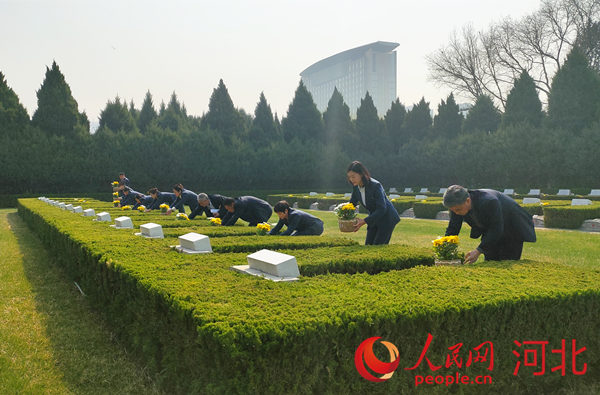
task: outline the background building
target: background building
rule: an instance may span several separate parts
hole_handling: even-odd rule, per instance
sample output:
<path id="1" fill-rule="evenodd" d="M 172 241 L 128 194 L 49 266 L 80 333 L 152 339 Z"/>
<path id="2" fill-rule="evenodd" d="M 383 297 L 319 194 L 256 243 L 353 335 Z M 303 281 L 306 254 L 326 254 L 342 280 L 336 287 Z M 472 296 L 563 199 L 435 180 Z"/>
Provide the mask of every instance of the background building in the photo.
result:
<path id="1" fill-rule="evenodd" d="M 326 110 L 327 104 L 336 86 L 341 93 L 353 116 L 368 91 L 371 96 L 381 118 L 396 98 L 396 54 L 394 50 L 400 44 L 389 42 L 379 41 L 345 51 L 319 61 L 310 66 L 300 73 L 303 81 L 307 88 L 311 93 L 318 109 L 322 112 Z"/>

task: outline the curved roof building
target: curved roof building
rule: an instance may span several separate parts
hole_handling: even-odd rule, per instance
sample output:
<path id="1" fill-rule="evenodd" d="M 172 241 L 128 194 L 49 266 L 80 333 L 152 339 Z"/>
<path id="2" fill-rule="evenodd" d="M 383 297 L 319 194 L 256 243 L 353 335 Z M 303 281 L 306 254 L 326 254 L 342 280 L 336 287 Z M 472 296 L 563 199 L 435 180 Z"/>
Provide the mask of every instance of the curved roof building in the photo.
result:
<path id="1" fill-rule="evenodd" d="M 353 116 L 368 91 L 371 96 L 380 117 L 383 117 L 396 97 L 396 53 L 394 49 L 398 47 L 398 43 L 378 41 L 373 43 L 344 51 L 319 61 L 305 69 L 300 74 L 305 85 L 312 95 L 318 109 L 322 112 L 326 110 L 328 102 L 336 86 L 341 93 Z"/>

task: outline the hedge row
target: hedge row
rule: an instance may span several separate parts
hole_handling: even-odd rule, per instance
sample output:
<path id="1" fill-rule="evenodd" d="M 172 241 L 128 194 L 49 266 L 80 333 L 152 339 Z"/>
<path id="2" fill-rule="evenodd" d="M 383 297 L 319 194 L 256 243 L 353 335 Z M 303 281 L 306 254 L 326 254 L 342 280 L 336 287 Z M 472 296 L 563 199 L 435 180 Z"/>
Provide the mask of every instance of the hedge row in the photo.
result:
<path id="1" fill-rule="evenodd" d="M 435 219 L 438 212 L 447 210 L 441 201 L 418 201 L 413 204 L 414 213 L 416 218 Z"/>
<path id="2" fill-rule="evenodd" d="M 82 287 L 90 303 L 104 313 L 116 334 L 147 360 L 149 371 L 157 373 L 162 385 L 173 393 L 405 393 L 415 392 L 415 374 L 454 374 L 455 368 L 443 368 L 433 373 L 424 363 L 415 371 L 405 371 L 419 359 L 429 332 L 435 337 L 426 355 L 434 364 L 443 365 L 451 346 L 462 342 L 467 351 L 486 341 L 494 342 L 494 372 L 477 363 L 460 371 L 461 375 L 492 374 L 494 383 L 485 389 L 497 393 L 542 393 L 575 386 L 579 377 L 547 372 L 544 376 L 532 377 L 533 369 L 522 367 L 518 376 L 513 375 L 517 360 L 512 353 L 515 340 L 547 340 L 552 348 L 559 348 L 561 339 L 577 339 L 577 346 L 587 348 L 580 361 L 588 363 L 587 382 L 600 381 L 600 339 L 596 336 L 600 322 L 600 272 L 573 268 L 566 265 L 535 262 L 498 262 L 458 267 L 417 267 L 374 274 L 333 274 L 303 277 L 297 283 L 273 283 L 227 270 L 232 262 L 242 258 L 242 254 L 183 255 L 165 248 L 164 243 L 123 234 L 108 227 L 33 200 L 20 200 L 19 213 Z M 361 342 L 372 336 L 380 336 L 398 346 L 402 362 L 393 377 L 384 383 L 372 383 L 358 376 L 354 363 L 354 352 Z M 454 386 L 427 387 L 433 391 L 472 392 L 476 387 Z M 556 355 L 547 352 L 547 369 L 556 365 Z M 317 262 L 323 249 L 297 251 L 298 255 L 313 252 Z"/>
<path id="3" fill-rule="evenodd" d="M 544 206 L 543 210 L 544 218 L 544 227 L 555 228 L 576 229 L 582 226 L 585 220 L 590 219 L 600 218 L 600 205 L 594 204 L 595 205 L 583 206 L 566 206 L 562 207 L 558 206 Z"/>

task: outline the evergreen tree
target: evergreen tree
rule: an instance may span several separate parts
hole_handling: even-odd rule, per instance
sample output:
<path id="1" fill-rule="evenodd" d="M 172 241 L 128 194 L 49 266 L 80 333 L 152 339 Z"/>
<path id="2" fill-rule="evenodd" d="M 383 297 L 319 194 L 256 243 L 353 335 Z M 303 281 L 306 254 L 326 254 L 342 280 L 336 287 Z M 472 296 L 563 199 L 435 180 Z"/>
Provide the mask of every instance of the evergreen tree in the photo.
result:
<path id="1" fill-rule="evenodd" d="M 29 117 L 26 110 L 20 102 L 18 97 L 14 91 L 8 85 L 3 74 L 0 71 L 0 136 L 20 137 L 25 128 L 29 123 Z"/>
<path id="2" fill-rule="evenodd" d="M 137 125 L 139 129 L 142 133 L 146 132 L 148 127 L 153 120 L 157 118 L 157 114 L 154 108 L 151 93 L 148 91 L 145 96 L 142 107 L 139 114 L 137 121 Z"/>
<path id="3" fill-rule="evenodd" d="M 267 146 L 274 141 L 278 140 L 278 135 L 271 108 L 267 102 L 263 92 L 262 91 L 260 97 L 255 109 L 254 118 L 252 121 L 249 134 L 251 145 L 252 143 L 255 147 L 262 146 Z"/>
<path id="4" fill-rule="evenodd" d="M 288 108 L 287 117 L 282 120 L 282 128 L 285 140 L 289 142 L 295 137 L 303 141 L 309 140 L 324 141 L 324 131 L 321 114 L 317 108 L 310 93 L 306 88 L 301 80 L 295 94 L 292 102 Z"/>
<path id="5" fill-rule="evenodd" d="M 361 101 L 361 104 L 357 110 L 357 115 L 355 123 L 361 151 L 365 151 L 370 154 L 375 154 L 384 150 L 388 150 L 389 145 L 384 132 L 383 125 L 377 113 L 377 110 L 369 93 L 367 92 L 365 96 Z"/>
<path id="6" fill-rule="evenodd" d="M 232 137 L 239 136 L 244 134 L 244 121 L 240 113 L 235 107 L 226 87 L 222 79 L 220 79 L 218 87 L 214 89 L 209 102 L 209 110 L 203 118 L 203 128 L 207 127 L 222 134 L 226 141 L 230 141 Z"/>
<path id="7" fill-rule="evenodd" d="M 486 95 L 479 95 L 473 107 L 469 111 L 463 125 L 463 131 L 469 133 L 479 130 L 485 132 L 493 132 L 497 130 L 501 120 L 501 116 L 499 110 L 494 105 L 490 97 Z"/>
<path id="8" fill-rule="evenodd" d="M 459 107 L 454 98 L 453 93 L 451 93 L 448 97 L 446 101 L 442 100 L 438 108 L 438 112 L 434 119 L 433 129 L 437 137 L 454 138 L 460 133 L 462 125 L 463 118 L 459 111 Z"/>
<path id="9" fill-rule="evenodd" d="M 348 153 L 353 153 L 357 148 L 357 138 L 350 115 L 350 111 L 348 106 L 344 101 L 343 97 L 336 87 L 328 103 L 327 109 L 323 114 L 323 118 L 326 144 L 339 147 L 344 151 Z"/>
<path id="10" fill-rule="evenodd" d="M 428 136 L 431 129 L 432 124 L 431 111 L 429 106 L 429 102 L 425 102 L 424 97 L 406 114 L 404 125 L 405 132 L 409 138 L 423 139 L 424 137 Z"/>
<path id="11" fill-rule="evenodd" d="M 139 117 L 139 112 L 135 107 L 133 100 L 132 98 L 129 105 L 129 111 L 137 126 L 137 121 Z"/>
<path id="12" fill-rule="evenodd" d="M 513 88 L 507 96 L 505 111 L 502 117 L 502 128 L 514 125 L 518 123 L 526 122 L 536 127 L 540 125 L 543 117 L 542 105 L 537 93 L 534 81 L 527 71 L 523 71 L 518 79 L 516 80 Z"/>
<path id="13" fill-rule="evenodd" d="M 99 131 L 102 130 L 109 129 L 114 132 L 134 132 L 136 128 L 135 122 L 125 102 L 121 103 L 120 99 L 117 95 L 114 102 L 108 101 L 108 102 L 104 110 L 100 113 L 99 124 Z"/>
<path id="14" fill-rule="evenodd" d="M 548 108 L 549 123 L 553 126 L 574 132 L 578 132 L 598 119 L 598 110 L 600 106 L 600 77 L 597 72 L 590 68 L 587 60 L 579 48 L 575 47 L 569 54 L 563 66 L 554 76 L 549 97 Z"/>
<path id="15" fill-rule="evenodd" d="M 169 129 L 173 131 L 180 131 L 187 123 L 187 117 L 185 113 L 185 107 L 179 101 L 175 92 L 173 92 L 170 99 L 169 103 L 164 111 L 161 111 L 161 113 L 158 117 L 158 125 L 165 129 Z"/>
<path id="16" fill-rule="evenodd" d="M 37 92 L 38 103 L 38 107 L 32 118 L 32 124 L 36 126 L 46 133 L 68 137 L 85 134 L 86 130 L 85 125 L 82 124 L 82 116 L 78 111 L 78 107 L 77 103 L 73 97 L 69 86 L 66 81 L 57 64 L 53 61 L 52 68 L 47 68 L 43 84 Z"/>
<path id="17" fill-rule="evenodd" d="M 385 124 L 388 137 L 392 145 L 394 153 L 397 153 L 401 145 L 405 143 L 408 139 L 404 127 L 404 123 L 406 116 L 406 110 L 404 105 L 397 99 L 392 102 L 390 109 L 386 113 L 384 119 Z"/>

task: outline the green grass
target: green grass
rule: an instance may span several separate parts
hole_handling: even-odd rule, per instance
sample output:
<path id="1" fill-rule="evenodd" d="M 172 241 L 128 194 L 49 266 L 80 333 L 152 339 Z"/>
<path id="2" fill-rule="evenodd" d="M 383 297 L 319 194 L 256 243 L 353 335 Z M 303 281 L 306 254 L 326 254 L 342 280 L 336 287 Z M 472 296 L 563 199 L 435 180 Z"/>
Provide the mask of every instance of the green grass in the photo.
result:
<path id="1" fill-rule="evenodd" d="M 131 360 L 123 347 L 117 343 L 112 334 L 103 324 L 99 316 L 90 310 L 85 300 L 63 273 L 54 265 L 52 257 L 47 254 L 41 243 L 16 214 L 15 210 L 0 210 L 0 304 L 2 309 L 0 315 L 0 394 L 29 393 L 63 394 L 68 393 L 87 394 L 110 393 L 155 393 L 159 392 L 139 365 Z"/>

